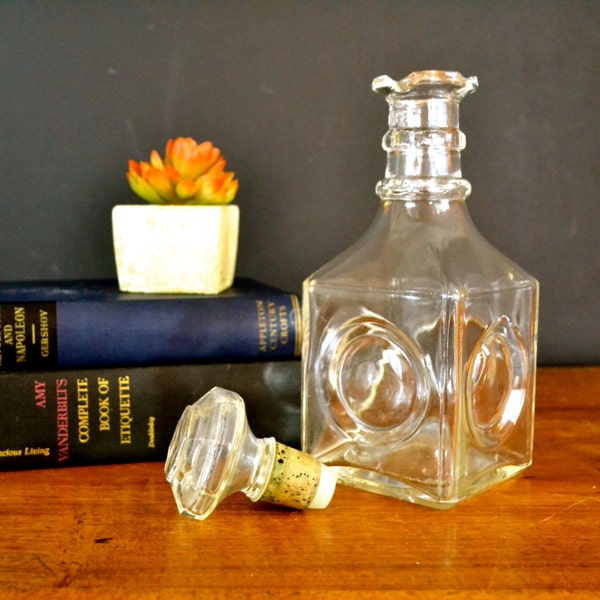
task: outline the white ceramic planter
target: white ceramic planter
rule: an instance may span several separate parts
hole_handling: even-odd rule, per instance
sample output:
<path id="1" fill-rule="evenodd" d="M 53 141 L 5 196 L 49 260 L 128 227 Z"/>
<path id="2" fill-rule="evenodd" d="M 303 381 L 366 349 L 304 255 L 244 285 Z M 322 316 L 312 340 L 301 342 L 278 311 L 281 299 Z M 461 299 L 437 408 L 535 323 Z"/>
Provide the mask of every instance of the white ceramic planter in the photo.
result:
<path id="1" fill-rule="evenodd" d="M 239 208 L 236 204 L 214 206 L 117 205 L 112 210 L 113 240 L 120 291 L 150 293 L 219 293 L 232 285 L 235 271 L 239 228 Z"/>

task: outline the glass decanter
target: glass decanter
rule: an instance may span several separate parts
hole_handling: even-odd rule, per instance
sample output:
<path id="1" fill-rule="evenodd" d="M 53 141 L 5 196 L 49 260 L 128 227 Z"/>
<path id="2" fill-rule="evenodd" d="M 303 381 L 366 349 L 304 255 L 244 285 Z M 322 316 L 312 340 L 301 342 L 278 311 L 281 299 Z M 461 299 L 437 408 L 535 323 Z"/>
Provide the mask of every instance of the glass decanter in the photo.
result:
<path id="1" fill-rule="evenodd" d="M 388 157 L 385 176 L 375 188 L 381 204 L 371 226 L 354 245 L 306 279 L 303 289 L 304 332 L 302 449 L 336 469 L 339 482 L 443 510 L 520 472 L 532 462 L 537 334 L 538 282 L 487 242 L 472 223 L 465 202 L 472 186 L 461 175 L 460 151 L 466 146 L 458 121 L 460 100 L 477 88 L 477 79 L 454 72 L 425 71 L 414 73 L 397 82 L 384 75 L 373 80 L 373 90 L 384 95 L 389 105 L 389 129 L 382 141 Z"/>

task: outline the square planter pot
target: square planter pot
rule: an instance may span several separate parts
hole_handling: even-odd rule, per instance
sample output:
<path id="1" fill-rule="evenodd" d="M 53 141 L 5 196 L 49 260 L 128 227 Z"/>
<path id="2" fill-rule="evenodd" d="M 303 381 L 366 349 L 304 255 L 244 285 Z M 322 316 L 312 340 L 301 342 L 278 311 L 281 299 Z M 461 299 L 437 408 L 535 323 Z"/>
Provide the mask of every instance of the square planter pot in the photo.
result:
<path id="1" fill-rule="evenodd" d="M 159 293 L 219 293 L 232 285 L 234 276 L 237 253 L 239 226 L 239 206 L 228 205 L 211 206 L 118 205 L 113 208 L 112 219 L 115 258 L 120 290 L 126 292 Z"/>

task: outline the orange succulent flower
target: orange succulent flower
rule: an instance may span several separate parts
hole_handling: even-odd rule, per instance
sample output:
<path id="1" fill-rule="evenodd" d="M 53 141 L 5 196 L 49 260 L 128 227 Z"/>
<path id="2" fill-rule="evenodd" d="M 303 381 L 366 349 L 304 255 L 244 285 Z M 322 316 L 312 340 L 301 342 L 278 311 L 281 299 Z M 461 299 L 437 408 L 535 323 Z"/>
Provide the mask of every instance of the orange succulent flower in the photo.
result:
<path id="1" fill-rule="evenodd" d="M 228 204 L 235 198 L 239 185 L 234 173 L 225 171 L 226 163 L 219 150 L 209 140 L 199 144 L 191 138 L 181 137 L 167 141 L 163 159 L 156 150 L 152 150 L 149 162 L 130 160 L 127 176 L 131 188 L 139 196 L 150 203 L 159 204 L 192 205 L 205 204 Z"/>

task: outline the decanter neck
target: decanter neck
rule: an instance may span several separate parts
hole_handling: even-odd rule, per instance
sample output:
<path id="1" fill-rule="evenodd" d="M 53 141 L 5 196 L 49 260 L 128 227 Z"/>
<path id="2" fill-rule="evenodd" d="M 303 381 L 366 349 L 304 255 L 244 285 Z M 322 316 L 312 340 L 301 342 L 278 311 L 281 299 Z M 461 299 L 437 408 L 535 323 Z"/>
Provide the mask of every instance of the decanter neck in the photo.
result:
<path id="1" fill-rule="evenodd" d="M 434 71 L 423 71 L 414 73 L 399 81 L 395 81 L 386 76 L 376 78 L 373 82 L 373 90 L 384 95 L 389 105 L 389 129 L 383 137 L 382 145 L 387 154 L 386 177 L 378 183 L 377 192 L 383 199 L 401 199 L 409 195 L 425 196 L 437 191 L 448 197 L 459 196 L 466 197 L 470 192 L 470 184 L 462 178 L 461 165 L 461 151 L 466 145 L 466 138 L 459 128 L 459 105 L 461 99 L 476 89 L 478 80 L 474 77 L 466 78 L 457 72 Z"/>

